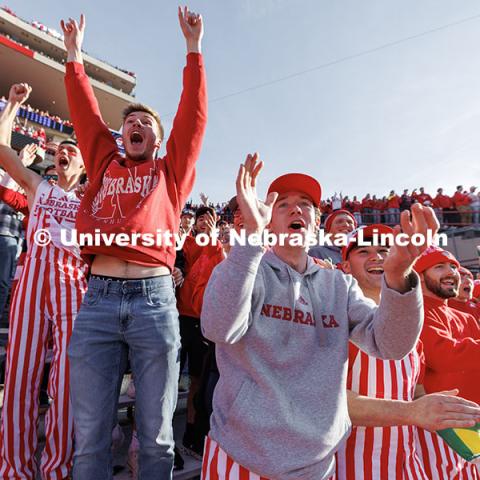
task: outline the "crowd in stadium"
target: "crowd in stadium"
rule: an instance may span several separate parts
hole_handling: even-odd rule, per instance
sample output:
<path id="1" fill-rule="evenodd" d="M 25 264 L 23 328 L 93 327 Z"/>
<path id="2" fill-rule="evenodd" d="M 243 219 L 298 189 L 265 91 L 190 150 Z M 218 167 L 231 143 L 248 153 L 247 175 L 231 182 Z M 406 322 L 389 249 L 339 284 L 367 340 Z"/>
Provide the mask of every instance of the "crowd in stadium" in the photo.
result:
<path id="1" fill-rule="evenodd" d="M 103 119 L 83 64 L 84 18 L 60 22 L 67 55 L 65 84 L 75 136 L 60 142 L 54 153 L 54 166 L 40 175 L 28 168 L 34 160 L 36 144 L 17 152 L 10 147 L 10 135 L 20 108 L 24 109 L 32 89 L 25 83 L 13 85 L 0 112 L 0 276 L 0 312 L 6 311 L 9 329 L 0 433 L 0 478 L 36 479 L 37 469 L 43 479 L 112 479 L 112 447 L 123 441 L 116 411 L 123 373 L 132 372 L 129 394 L 135 398 L 135 422 L 127 460 L 134 479 L 171 479 L 173 468 L 182 469 L 184 454 L 202 460 L 202 480 L 393 479 L 478 479 L 480 404 L 480 280 L 450 252 L 433 244 L 412 241 L 446 225 L 479 226 L 479 194 L 460 185 L 450 198 L 439 188 L 434 198 L 421 189 L 381 198 L 368 194 L 361 200 L 336 194 L 322 202 L 320 182 L 308 175 L 292 172 L 271 181 L 265 201 L 257 199 L 256 183 L 264 168 L 258 154 L 248 154 L 231 183 L 237 194 L 225 204 L 212 205 L 204 193 L 197 205 L 190 198 L 207 121 L 206 76 L 202 56 L 203 18 L 184 7 L 177 12 L 187 51 L 182 95 L 163 158 L 156 158 L 165 133 L 157 112 L 142 103 L 127 105 L 122 118 L 123 155 Z M 86 234 L 145 235 L 159 230 L 178 233 L 176 244 L 109 243 L 65 243 L 75 230 Z M 37 466 L 39 398 L 47 353 L 53 351 L 48 379 L 45 445 Z M 188 389 L 186 426 L 182 441 L 174 445 L 173 420 L 179 387 Z M 243 245 L 230 245 L 232 230 L 258 236 L 266 230 L 289 241 L 267 248 L 250 240 Z M 347 235 L 349 244 L 307 247 L 292 241 L 316 233 L 321 225 L 334 240 Z M 361 244 L 379 232 L 390 236 L 382 244 Z M 214 239 L 208 244 L 200 244 L 202 234 Z M 402 245 L 394 241 L 402 233 L 408 241 Z"/>
<path id="2" fill-rule="evenodd" d="M 36 20 L 29 22 L 22 19 L 24 22 L 28 23 L 39 30 L 63 42 L 63 35 L 59 32 L 53 28 L 47 26 L 40 22 Z M 16 14 L 12 9 L 7 6 L 2 6 L 0 8 L 9 14 L 13 16 L 19 18 Z M 135 78 L 136 76 L 135 72 L 128 71 L 116 66 L 114 67 L 128 75 Z M 7 35 L 7 39 L 8 38 L 23 46 L 28 47 L 28 46 L 23 44 L 19 40 Z M 44 52 L 40 52 L 49 58 L 52 58 Z"/>

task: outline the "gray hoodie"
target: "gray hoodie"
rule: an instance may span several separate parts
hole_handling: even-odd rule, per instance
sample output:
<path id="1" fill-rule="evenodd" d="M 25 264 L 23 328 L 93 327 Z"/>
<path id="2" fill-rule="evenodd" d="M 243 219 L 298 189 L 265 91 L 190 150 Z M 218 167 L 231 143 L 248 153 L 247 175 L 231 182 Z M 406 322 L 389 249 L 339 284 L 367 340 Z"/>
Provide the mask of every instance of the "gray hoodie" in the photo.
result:
<path id="1" fill-rule="evenodd" d="M 220 376 L 214 395 L 210 436 L 237 462 L 256 473 L 274 480 L 325 479 L 334 474 L 334 453 L 349 434 L 351 425 L 347 410 L 346 381 L 349 338 L 370 355 L 387 359 L 401 359 L 413 348 L 421 331 L 423 316 L 423 302 L 417 274 L 412 274 L 412 290 L 405 294 L 400 294 L 383 284 L 380 306 L 364 297 L 353 277 L 336 270 L 322 269 L 310 259 L 306 272 L 301 276 L 270 251 L 264 254 L 261 247 L 234 246 L 228 257 L 216 267 L 209 281 L 204 298 L 201 321 L 204 335 L 216 343 L 216 353 Z"/>

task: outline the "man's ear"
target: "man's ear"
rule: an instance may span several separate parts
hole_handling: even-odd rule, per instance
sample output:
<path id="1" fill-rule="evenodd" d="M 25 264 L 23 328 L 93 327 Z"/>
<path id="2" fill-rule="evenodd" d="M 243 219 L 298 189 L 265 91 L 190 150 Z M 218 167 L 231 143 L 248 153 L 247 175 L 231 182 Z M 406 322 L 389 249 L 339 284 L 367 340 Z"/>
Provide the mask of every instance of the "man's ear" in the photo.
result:
<path id="1" fill-rule="evenodd" d="M 344 261 L 341 263 L 342 267 L 342 271 L 347 274 L 351 274 L 351 270 L 349 261 L 347 260 L 348 261 Z"/>

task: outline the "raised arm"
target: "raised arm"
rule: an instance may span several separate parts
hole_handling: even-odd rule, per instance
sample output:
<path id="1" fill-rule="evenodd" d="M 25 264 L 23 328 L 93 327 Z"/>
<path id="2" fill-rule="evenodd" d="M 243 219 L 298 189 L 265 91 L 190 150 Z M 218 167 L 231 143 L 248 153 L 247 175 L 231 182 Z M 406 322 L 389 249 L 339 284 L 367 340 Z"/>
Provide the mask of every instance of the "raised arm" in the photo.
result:
<path id="1" fill-rule="evenodd" d="M 16 84 L 11 87 L 8 100 L 4 109 L 0 114 L 0 164 L 14 180 L 17 183 L 26 191 L 27 195 L 33 195 L 37 187 L 42 180 L 40 176 L 26 167 L 17 154 L 10 146 L 11 132 L 16 113 L 18 109 L 28 98 L 32 88 L 26 84 Z"/>
<path id="2" fill-rule="evenodd" d="M 423 322 L 423 303 L 419 279 L 417 274 L 413 272 L 413 265 L 417 259 L 428 246 L 427 240 L 422 246 L 416 246 L 412 244 L 412 237 L 422 235 L 424 239 L 428 239 L 427 233 L 429 229 L 434 235 L 438 228 L 438 223 L 432 209 L 419 204 L 412 207 L 412 219 L 407 211 L 403 212 L 401 218 L 401 226 L 394 227 L 397 237 L 389 255 L 384 263 L 384 276 L 380 303 L 378 308 L 367 305 L 354 280 L 349 292 L 349 315 L 351 330 L 351 340 L 371 355 L 382 358 L 400 359 L 413 349 L 419 337 Z M 403 238 L 398 237 L 402 234 Z"/>
<path id="3" fill-rule="evenodd" d="M 61 25 L 64 37 L 64 41 L 67 52 L 67 60 L 65 82 L 67 96 L 71 118 L 86 167 L 88 177 L 92 181 L 97 173 L 103 173 L 111 158 L 112 154 L 116 153 L 118 149 L 114 139 L 102 118 L 98 103 L 88 78 L 85 72 L 83 64 L 82 46 L 86 22 L 83 13 L 80 18 L 80 23 L 73 19 L 66 22 L 62 20 Z"/>
<path id="4" fill-rule="evenodd" d="M 202 329 L 205 336 L 216 343 L 234 343 L 240 340 L 247 331 L 250 325 L 250 314 L 255 283 L 261 259 L 263 255 L 263 247 L 255 246 L 243 246 L 237 245 L 232 247 L 229 256 L 215 268 L 209 281 L 204 295 L 201 319 Z M 236 183 L 238 205 L 242 213 L 246 235 L 261 233 L 270 221 L 273 205 L 277 197 L 277 193 L 270 193 L 265 203 L 258 200 L 256 192 L 256 179 L 264 163 L 258 161 L 258 154 L 248 155 L 245 163 L 240 166 Z"/>
<path id="5" fill-rule="evenodd" d="M 178 193 L 178 203 L 183 206 L 191 192 L 195 178 L 195 164 L 198 159 L 205 130 L 207 118 L 207 103 L 206 80 L 201 49 L 201 42 L 203 35 L 203 20 L 201 16 L 191 12 L 186 7 L 183 11 L 179 8 L 178 14 L 180 26 L 186 41 L 187 49 L 187 63 L 183 75 L 183 89 L 178 109 L 173 124 L 171 133 L 166 145 L 167 157 L 167 171 Z"/>

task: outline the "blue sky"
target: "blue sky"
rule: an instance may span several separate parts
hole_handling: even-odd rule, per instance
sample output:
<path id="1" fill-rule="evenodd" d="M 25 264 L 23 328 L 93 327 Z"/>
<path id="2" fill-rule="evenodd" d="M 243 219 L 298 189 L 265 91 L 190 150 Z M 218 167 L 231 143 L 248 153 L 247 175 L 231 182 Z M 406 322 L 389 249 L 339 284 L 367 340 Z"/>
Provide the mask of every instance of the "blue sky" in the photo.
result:
<path id="1" fill-rule="evenodd" d="M 391 190 L 424 186 L 432 194 L 440 185 L 452 194 L 457 184 L 480 185 L 480 4 L 473 0 L 456 1 L 450 0 L 335 0 L 192 0 L 188 6 L 204 15 L 205 33 L 203 47 L 207 68 L 210 104 L 208 125 L 193 194 L 194 201 L 202 190 L 214 201 L 224 201 L 234 194 L 234 183 L 238 166 L 248 152 L 258 151 L 265 162 L 258 193 L 263 196 L 271 180 L 284 173 L 295 171 L 312 174 L 321 182 L 325 196 L 341 191 L 345 194 L 362 195 L 368 192 L 383 196 Z M 18 15 L 57 27 L 61 18 L 86 13 L 87 28 L 84 46 L 87 51 L 137 74 L 137 98 L 157 109 L 163 117 L 168 131 L 179 99 L 185 48 L 176 15 L 177 2 L 167 0 L 127 2 L 104 0 L 100 2 L 11 0 L 7 3 Z M 474 19 L 364 55 L 354 55 L 477 15 Z M 282 81 L 275 80 L 350 56 L 354 58 Z M 271 83 L 265 87 L 231 95 L 263 83 Z"/>

